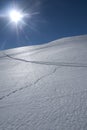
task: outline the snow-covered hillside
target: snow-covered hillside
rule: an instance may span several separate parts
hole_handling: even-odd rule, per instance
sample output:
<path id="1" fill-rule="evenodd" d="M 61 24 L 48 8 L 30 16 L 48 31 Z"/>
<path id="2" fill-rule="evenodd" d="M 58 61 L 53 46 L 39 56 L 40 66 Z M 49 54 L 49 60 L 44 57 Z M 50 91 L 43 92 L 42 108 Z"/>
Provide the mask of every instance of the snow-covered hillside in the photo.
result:
<path id="1" fill-rule="evenodd" d="M 0 130 L 87 130 L 87 35 L 80 36 L 60 39 L 47 44 L 27 47 L 18 48 L 4 51 L 0 51 Z"/>

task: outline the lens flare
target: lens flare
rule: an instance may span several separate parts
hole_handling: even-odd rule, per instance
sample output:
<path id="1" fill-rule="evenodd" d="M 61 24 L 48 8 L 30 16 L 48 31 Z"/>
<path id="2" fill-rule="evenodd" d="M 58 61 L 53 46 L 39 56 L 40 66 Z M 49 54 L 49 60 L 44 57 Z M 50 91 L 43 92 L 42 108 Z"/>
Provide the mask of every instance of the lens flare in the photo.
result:
<path id="1" fill-rule="evenodd" d="M 9 14 L 10 20 L 15 23 L 17 23 L 21 21 L 23 17 L 23 13 L 22 15 L 19 11 L 15 10 L 11 10 Z"/>

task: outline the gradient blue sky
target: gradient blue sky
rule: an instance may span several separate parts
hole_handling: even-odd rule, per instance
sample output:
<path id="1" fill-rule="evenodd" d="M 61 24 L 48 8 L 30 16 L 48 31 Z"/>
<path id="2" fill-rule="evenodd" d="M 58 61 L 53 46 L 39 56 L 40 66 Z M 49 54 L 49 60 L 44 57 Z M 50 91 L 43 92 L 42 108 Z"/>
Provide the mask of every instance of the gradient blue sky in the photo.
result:
<path id="1" fill-rule="evenodd" d="M 19 29 L 19 36 L 17 36 L 16 29 L 14 25 L 13 24 L 9 24 L 8 26 L 5 25 L 9 22 L 8 18 L 1 18 L 0 16 L 0 49 L 14 48 L 15 47 L 33 45 L 38 44 L 42 44 L 50 41 L 55 40 L 59 38 L 66 37 L 70 36 L 77 35 L 87 34 L 87 1 L 85 0 L 0 0 L 0 13 L 6 12 L 8 9 L 12 8 L 14 3 L 16 4 L 17 8 L 22 9 L 23 9 L 23 11 L 27 13 L 33 12 L 35 13 L 36 11 L 36 15 L 33 15 L 31 19 L 27 19 L 25 20 L 28 25 L 23 27 L 21 31 L 21 29 Z"/>

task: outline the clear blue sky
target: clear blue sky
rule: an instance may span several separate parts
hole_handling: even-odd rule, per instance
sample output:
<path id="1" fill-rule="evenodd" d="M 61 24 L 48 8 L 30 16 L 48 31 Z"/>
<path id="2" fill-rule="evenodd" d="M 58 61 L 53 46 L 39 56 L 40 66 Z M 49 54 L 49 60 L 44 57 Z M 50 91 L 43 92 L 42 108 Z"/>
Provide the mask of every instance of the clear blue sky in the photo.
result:
<path id="1" fill-rule="evenodd" d="M 0 0 L 0 13 L 4 12 L 5 11 L 6 13 L 6 9 L 10 9 L 10 6 L 12 9 L 13 4 L 16 3 L 17 8 L 22 9 L 23 9 L 24 12 L 28 13 L 33 12 L 31 13 L 35 13 L 35 15 L 33 15 L 31 19 L 26 19 L 27 26 L 22 27 L 22 31 L 19 27 L 19 36 L 17 36 L 17 32 L 15 27 L 13 24 L 9 24 L 7 27 L 6 24 L 10 21 L 6 18 L 4 18 L 0 17 L 0 49 L 14 48 L 14 47 L 30 45 L 41 44 L 57 39 L 62 37 L 66 37 L 76 35 L 87 34 L 87 1 L 85 0 Z"/>

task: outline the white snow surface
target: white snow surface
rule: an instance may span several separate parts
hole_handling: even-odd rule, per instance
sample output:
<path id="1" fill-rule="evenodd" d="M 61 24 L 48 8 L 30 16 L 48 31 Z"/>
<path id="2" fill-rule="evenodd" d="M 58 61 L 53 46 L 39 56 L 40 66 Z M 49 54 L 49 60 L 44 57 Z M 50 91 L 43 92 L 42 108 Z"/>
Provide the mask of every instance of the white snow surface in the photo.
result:
<path id="1" fill-rule="evenodd" d="M 6 50 L 0 52 L 0 130 L 87 130 L 87 35 L 81 35 L 83 36 L 78 36 L 60 39 L 49 43 L 48 44 L 32 46 Z"/>

